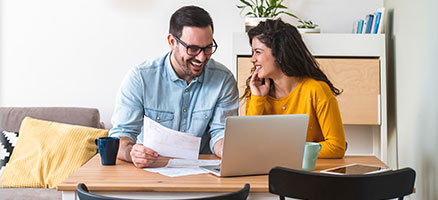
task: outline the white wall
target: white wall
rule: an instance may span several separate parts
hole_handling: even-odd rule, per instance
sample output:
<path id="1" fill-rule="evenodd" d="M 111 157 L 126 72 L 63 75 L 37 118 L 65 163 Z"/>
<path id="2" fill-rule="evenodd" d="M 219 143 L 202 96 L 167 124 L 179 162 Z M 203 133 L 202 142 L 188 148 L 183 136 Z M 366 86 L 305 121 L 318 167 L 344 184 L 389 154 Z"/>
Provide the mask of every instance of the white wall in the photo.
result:
<path id="1" fill-rule="evenodd" d="M 219 1 L 207 0 L 83 0 L 66 1 L 59 0 L 0 0 L 0 106 L 78 106 L 99 108 L 103 120 L 108 128 L 112 127 L 110 121 L 114 104 L 115 96 L 121 81 L 128 69 L 147 59 L 151 59 L 163 55 L 168 49 L 166 38 L 168 31 L 168 22 L 171 14 L 182 5 L 194 4 L 202 6 L 212 15 L 215 26 L 215 37 L 219 45 L 219 50 L 213 57 L 228 66 L 232 66 L 231 44 L 233 32 L 244 32 L 243 18 L 236 7 L 238 0 L 223 0 Z M 353 21 L 363 17 L 383 5 L 383 0 L 362 1 L 358 0 L 290 0 L 286 2 L 292 12 L 304 19 L 310 19 L 321 26 L 322 32 L 350 32 Z M 294 23 L 293 19 L 286 16 L 284 20 Z"/>
<path id="2" fill-rule="evenodd" d="M 414 199 L 438 199 L 438 130 L 437 126 L 438 122 L 438 46 L 436 19 L 438 15 L 436 11 L 438 4 L 437 0 L 406 1 L 408 0 L 386 0 L 385 6 L 393 10 L 393 33 L 388 37 L 392 39 L 393 45 L 390 50 L 395 59 L 394 79 L 395 91 L 397 147 L 398 151 L 398 163 L 400 168 L 407 167 L 411 167 L 415 169 L 417 173 L 417 178 L 415 187 L 417 192 L 413 195 Z"/>

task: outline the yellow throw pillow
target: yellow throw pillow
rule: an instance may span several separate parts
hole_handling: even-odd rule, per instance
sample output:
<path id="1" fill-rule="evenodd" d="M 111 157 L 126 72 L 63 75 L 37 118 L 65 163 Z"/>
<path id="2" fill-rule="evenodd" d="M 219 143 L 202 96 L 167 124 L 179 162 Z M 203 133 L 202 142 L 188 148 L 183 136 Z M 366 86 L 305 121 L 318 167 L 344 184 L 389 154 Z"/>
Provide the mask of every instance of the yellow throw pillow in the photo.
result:
<path id="1" fill-rule="evenodd" d="M 3 171 L 1 179 L 3 187 L 33 187 L 54 188 L 76 170 L 84 164 L 97 153 L 97 148 L 94 142 L 96 138 L 108 136 L 107 130 L 47 121 L 26 117 L 23 121 L 19 130 L 20 135 L 8 164 Z"/>

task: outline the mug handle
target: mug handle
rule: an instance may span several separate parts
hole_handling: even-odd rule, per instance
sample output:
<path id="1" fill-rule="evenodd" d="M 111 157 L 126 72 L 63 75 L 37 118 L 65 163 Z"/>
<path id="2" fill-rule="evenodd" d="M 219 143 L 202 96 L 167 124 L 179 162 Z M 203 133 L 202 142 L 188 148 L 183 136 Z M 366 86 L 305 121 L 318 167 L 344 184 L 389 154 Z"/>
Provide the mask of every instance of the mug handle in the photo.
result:
<path id="1" fill-rule="evenodd" d="M 318 152 L 320 152 L 322 148 L 322 146 L 323 145 L 319 144 L 319 148 Z"/>
<path id="2" fill-rule="evenodd" d="M 97 152 L 95 153 L 99 153 L 99 147 L 98 142 L 98 138 L 96 138 L 95 141 L 94 141 L 97 147 Z"/>

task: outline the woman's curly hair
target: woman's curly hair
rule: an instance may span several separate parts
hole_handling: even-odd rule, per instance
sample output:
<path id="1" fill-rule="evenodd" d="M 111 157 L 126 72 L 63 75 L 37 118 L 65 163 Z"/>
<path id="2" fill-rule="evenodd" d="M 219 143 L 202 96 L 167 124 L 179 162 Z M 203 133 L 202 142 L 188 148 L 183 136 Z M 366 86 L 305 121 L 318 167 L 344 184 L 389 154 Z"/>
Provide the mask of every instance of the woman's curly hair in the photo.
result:
<path id="1" fill-rule="evenodd" d="M 327 83 L 334 95 L 337 96 L 343 92 L 338 89 L 330 82 L 325 74 L 321 70 L 317 62 L 304 43 L 301 36 L 296 27 L 284 22 L 280 19 L 272 20 L 267 19 L 265 22 L 261 22 L 256 26 L 248 31 L 249 41 L 252 46 L 252 38 L 256 38 L 266 46 L 271 49 L 273 57 L 275 58 L 275 62 L 279 65 L 283 73 L 288 76 L 303 77 L 307 77 Z M 249 83 L 251 79 L 251 75 L 246 81 L 246 86 L 245 93 L 240 97 L 242 99 L 249 95 Z M 255 66 L 250 71 L 252 72 L 255 70 Z"/>

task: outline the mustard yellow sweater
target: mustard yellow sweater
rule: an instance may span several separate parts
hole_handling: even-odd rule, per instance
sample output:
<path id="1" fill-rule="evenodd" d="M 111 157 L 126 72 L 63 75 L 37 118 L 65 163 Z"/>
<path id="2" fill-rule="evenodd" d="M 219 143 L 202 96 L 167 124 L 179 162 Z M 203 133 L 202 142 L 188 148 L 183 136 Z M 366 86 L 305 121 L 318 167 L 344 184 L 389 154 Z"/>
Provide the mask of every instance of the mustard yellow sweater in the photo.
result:
<path id="1" fill-rule="evenodd" d="M 247 98 L 246 111 L 246 115 L 261 115 L 284 114 L 309 114 L 309 120 L 306 141 L 311 142 L 317 142 L 321 144 L 322 148 L 318 156 L 320 158 L 338 158 L 343 157 L 346 149 L 345 136 L 343 126 L 337 101 L 329 87 L 325 82 L 316 80 L 309 78 L 303 78 L 289 94 L 283 98 L 277 99 L 270 96 L 262 97 L 250 94 Z"/>

